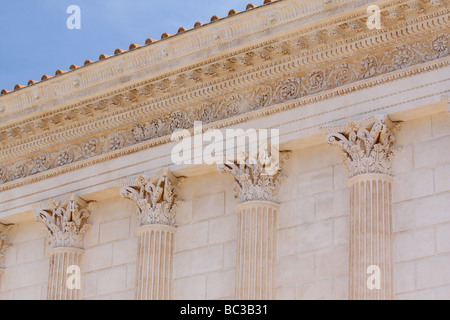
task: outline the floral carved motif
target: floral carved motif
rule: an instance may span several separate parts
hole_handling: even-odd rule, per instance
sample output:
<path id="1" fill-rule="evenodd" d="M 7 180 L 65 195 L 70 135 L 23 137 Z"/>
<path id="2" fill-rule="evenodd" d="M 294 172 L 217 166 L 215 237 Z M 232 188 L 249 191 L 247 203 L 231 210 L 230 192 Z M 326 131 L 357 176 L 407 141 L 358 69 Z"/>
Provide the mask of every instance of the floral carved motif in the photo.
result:
<path id="1" fill-rule="evenodd" d="M 279 187 L 283 179 L 281 175 L 281 165 L 290 157 L 290 152 L 281 152 L 278 160 L 274 157 L 258 153 L 258 159 L 251 158 L 246 154 L 241 154 L 235 162 L 228 162 L 218 165 L 218 169 L 223 173 L 229 173 L 234 177 L 235 181 L 234 191 L 236 196 L 241 202 L 254 201 L 270 201 L 275 202 L 277 199 Z"/>
<path id="2" fill-rule="evenodd" d="M 137 213 L 138 214 L 139 226 L 154 225 L 162 225 L 175 226 L 175 217 L 176 209 L 179 205 L 180 201 L 176 192 L 177 182 L 177 178 L 171 174 L 166 167 L 161 172 L 150 177 L 139 176 L 134 180 L 127 180 L 117 181 L 121 188 L 120 193 L 123 198 L 132 200 L 138 208 Z"/>
<path id="3" fill-rule="evenodd" d="M 340 62 L 330 66 L 319 69 L 306 71 L 287 77 L 278 81 L 260 85 L 256 88 L 246 89 L 215 100 L 205 101 L 196 105 L 148 120 L 137 123 L 128 128 L 112 132 L 107 135 L 88 138 L 78 144 L 74 144 L 51 152 L 43 152 L 31 158 L 20 159 L 8 164 L 0 164 L 0 184 L 6 183 L 97 156 L 125 148 L 146 141 L 169 135 L 179 129 L 191 129 L 195 121 L 201 121 L 206 124 L 244 114 L 255 110 L 259 110 L 277 104 L 295 100 L 314 94 L 377 76 L 444 57 L 449 56 L 449 36 L 446 32 L 428 39 L 400 45 L 378 53 L 370 53 L 348 61 Z M 140 92 L 148 94 L 154 89 L 148 85 L 126 99 L 131 99 Z M 103 101 L 94 104 L 97 108 L 107 108 L 115 103 Z"/>
<path id="4" fill-rule="evenodd" d="M 8 239 L 8 234 L 12 227 L 12 225 L 5 225 L 1 223 L 0 224 L 0 273 L 5 269 L 6 261 L 6 252 L 9 246 Z"/>
<path id="5" fill-rule="evenodd" d="M 344 161 L 350 173 L 351 177 L 362 174 L 376 173 L 388 175 L 392 175 L 391 170 L 392 159 L 395 155 L 396 151 L 393 147 L 395 140 L 394 134 L 399 130 L 401 123 L 393 123 L 386 117 L 376 118 L 378 117 L 372 117 L 368 119 L 358 123 L 351 121 L 343 126 L 330 127 L 322 129 L 323 132 L 328 133 L 327 140 L 329 144 L 338 146 L 342 150 L 344 157 Z"/>
<path id="6" fill-rule="evenodd" d="M 89 211 L 91 203 L 85 201 L 74 194 L 72 194 L 66 199 L 59 202 L 51 199 L 48 204 L 42 205 L 38 205 L 34 207 L 35 212 L 34 216 L 36 221 L 38 221 L 44 224 L 44 228 L 47 232 L 49 236 L 49 243 L 52 248 L 58 248 L 65 247 L 82 249 L 85 234 L 90 227 L 87 221 L 90 215 Z"/>

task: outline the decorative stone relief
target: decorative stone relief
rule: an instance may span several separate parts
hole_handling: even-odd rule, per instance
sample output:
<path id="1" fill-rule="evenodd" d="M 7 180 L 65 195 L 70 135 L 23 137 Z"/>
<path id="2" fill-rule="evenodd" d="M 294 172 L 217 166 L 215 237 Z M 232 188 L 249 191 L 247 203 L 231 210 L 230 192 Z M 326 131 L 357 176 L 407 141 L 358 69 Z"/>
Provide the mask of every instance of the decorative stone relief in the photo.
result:
<path id="1" fill-rule="evenodd" d="M 5 269 L 6 261 L 6 252 L 9 246 L 8 239 L 8 234 L 12 227 L 12 225 L 7 225 L 0 223 L 0 273 Z"/>
<path id="2" fill-rule="evenodd" d="M 200 121 L 208 123 L 226 119 L 281 103 L 290 101 L 373 77 L 444 57 L 449 55 L 449 36 L 446 32 L 432 38 L 391 48 L 381 52 L 367 54 L 363 56 L 334 64 L 324 68 L 307 71 L 278 81 L 261 85 L 255 88 L 245 89 L 217 99 L 203 102 L 197 105 L 146 121 L 137 123 L 128 128 L 113 132 L 105 136 L 91 137 L 79 143 L 68 146 L 52 152 L 44 152 L 31 158 L 19 159 L 12 163 L 0 165 L 0 184 L 9 182 L 96 156 L 114 151 L 156 138 L 169 135 L 176 130 L 192 128 L 195 121 Z M 86 106 L 85 112 L 88 116 L 97 108 L 103 109 L 116 102 L 104 100 Z M 0 137 L 13 136 L 19 134 L 13 130 L 6 132 L 0 132 Z M 155 88 L 150 85 L 136 91 L 147 94 Z M 111 98 L 116 101 L 117 97 Z"/>
<path id="3" fill-rule="evenodd" d="M 44 229 L 48 232 L 49 238 L 49 243 L 53 249 L 58 248 L 74 248 L 83 249 L 83 241 L 86 231 L 91 227 L 87 222 L 90 214 L 89 209 L 93 202 L 88 202 L 80 198 L 76 194 L 72 194 L 66 199 L 59 202 L 51 199 L 48 204 L 42 205 L 37 205 L 34 207 L 35 213 L 35 220 L 44 224 Z"/>
<path id="4" fill-rule="evenodd" d="M 391 175 L 391 161 L 397 151 L 392 149 L 395 141 L 394 134 L 400 129 L 401 123 L 392 123 L 387 116 L 373 117 L 358 123 L 351 121 L 345 125 L 326 128 L 322 129 L 323 132 L 328 133 L 327 140 L 329 144 L 338 146 L 343 152 L 344 158 L 344 162 L 349 170 L 351 177 L 361 174 L 372 173 L 378 173 L 387 175 Z"/>
<path id="5" fill-rule="evenodd" d="M 258 159 L 253 159 L 245 154 L 241 155 L 236 162 L 230 162 L 218 165 L 218 169 L 223 173 L 227 173 L 232 174 L 235 179 L 235 185 L 234 189 L 236 198 L 239 198 L 241 202 L 254 201 L 268 201 L 275 202 L 277 198 L 279 186 L 283 179 L 280 173 L 283 162 L 289 159 L 290 152 L 280 152 L 279 161 L 274 160 L 272 156 L 264 158 L 264 155 L 258 154 Z"/>
<path id="6" fill-rule="evenodd" d="M 395 140 L 394 134 L 401 128 L 401 122 L 394 123 L 386 116 L 372 116 L 371 118 L 358 122 L 351 121 L 345 125 L 326 128 L 321 130 L 328 134 L 327 139 L 329 144 L 339 146 L 344 158 L 344 162 L 349 169 L 351 178 L 349 182 L 350 190 L 350 220 L 349 293 L 349 299 L 366 300 L 393 299 L 393 293 L 392 229 L 392 181 L 391 164 L 396 150 L 392 150 Z M 382 275 L 377 290 L 372 290 L 367 279 L 368 268 L 377 267 Z"/>
<path id="7" fill-rule="evenodd" d="M 168 168 L 165 168 L 158 173 L 150 177 L 139 176 L 134 180 L 122 180 L 117 182 L 121 188 L 120 193 L 123 198 L 130 199 L 137 205 L 138 209 L 137 213 L 139 221 L 139 226 L 154 225 L 162 225 L 175 226 L 175 215 L 176 209 L 181 202 L 178 198 L 176 191 L 177 183 L 177 178 L 170 172 Z"/>

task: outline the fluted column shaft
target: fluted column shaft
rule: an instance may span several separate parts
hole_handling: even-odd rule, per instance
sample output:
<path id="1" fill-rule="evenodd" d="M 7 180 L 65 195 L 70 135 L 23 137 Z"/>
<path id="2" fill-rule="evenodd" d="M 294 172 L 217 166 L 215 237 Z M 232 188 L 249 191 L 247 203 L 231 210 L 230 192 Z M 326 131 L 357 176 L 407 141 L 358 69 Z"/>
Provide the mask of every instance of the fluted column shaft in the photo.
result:
<path id="1" fill-rule="evenodd" d="M 177 178 L 173 176 L 168 168 L 163 168 L 161 171 L 149 177 L 139 176 L 133 180 L 124 180 L 116 182 L 121 188 L 120 193 L 123 198 L 132 200 L 136 204 L 139 226 L 136 232 L 138 239 L 137 281 L 136 300 L 166 300 L 171 299 L 174 241 L 175 229 L 175 217 L 176 209 L 181 202 L 178 198 L 176 187 L 183 178 Z"/>
<path id="2" fill-rule="evenodd" d="M 80 267 L 81 257 L 84 252 L 83 245 L 85 234 L 91 228 L 87 221 L 90 215 L 89 210 L 95 201 L 88 202 L 80 198 L 75 194 L 70 194 L 67 198 L 61 201 L 51 200 L 46 204 L 42 204 L 34 206 L 35 212 L 35 220 L 41 222 L 48 234 L 48 238 L 51 249 L 49 253 L 50 257 L 49 276 L 48 280 L 47 295 L 47 300 L 77 300 L 81 299 Z"/>
<path id="3" fill-rule="evenodd" d="M 81 297 L 79 288 L 73 288 L 69 287 L 68 282 L 71 272 L 68 272 L 70 266 L 80 266 L 81 257 L 85 250 L 74 248 L 55 248 L 50 251 L 50 258 L 49 279 L 47 293 L 47 300 L 79 300 Z"/>
<path id="4" fill-rule="evenodd" d="M 164 225 L 148 225 L 139 228 L 136 233 L 138 237 L 138 250 L 137 273 L 138 282 L 137 285 L 137 300 L 167 300 L 171 298 L 171 293 L 173 261 L 174 239 L 176 228 Z"/>
<path id="5" fill-rule="evenodd" d="M 350 239 L 350 253 L 349 298 L 357 300 L 381 300 L 393 298 L 392 243 L 392 177 L 382 174 L 364 174 L 353 177 L 349 182 L 351 194 Z M 374 279 L 373 281 L 379 281 L 379 288 L 374 287 L 375 283 L 370 284 L 372 275 L 379 276 L 378 280 Z"/>
<path id="6" fill-rule="evenodd" d="M 236 210 L 238 218 L 237 260 L 236 299 L 243 300 L 270 300 L 275 299 L 275 276 L 277 232 L 277 216 L 280 206 L 275 202 L 278 194 L 278 189 L 283 177 L 281 175 L 281 165 L 289 158 L 290 152 L 279 152 L 278 147 L 271 150 L 270 154 L 261 148 L 254 159 L 247 154 L 241 154 L 238 160 L 217 165 L 220 171 L 233 175 L 234 183 L 235 197 L 240 199 L 241 203 L 237 205 Z"/>
<path id="7" fill-rule="evenodd" d="M 277 224 L 277 214 L 280 206 L 276 203 L 267 201 L 251 201 L 239 204 L 236 209 L 238 214 L 237 272 L 236 293 L 236 298 L 242 300 L 267 300 L 274 299 L 275 281 L 276 250 Z"/>
<path id="8" fill-rule="evenodd" d="M 349 277 L 349 298 L 356 300 L 384 300 L 393 298 L 392 243 L 392 160 L 398 150 L 393 148 L 395 141 L 395 134 L 401 127 L 401 122 L 392 122 L 387 115 L 377 115 L 358 122 L 351 121 L 346 124 L 322 129 L 322 131 L 328 134 L 327 139 L 329 144 L 337 146 L 341 149 L 344 161 L 349 171 L 351 177 L 349 183 L 351 193 L 350 242 Z"/>

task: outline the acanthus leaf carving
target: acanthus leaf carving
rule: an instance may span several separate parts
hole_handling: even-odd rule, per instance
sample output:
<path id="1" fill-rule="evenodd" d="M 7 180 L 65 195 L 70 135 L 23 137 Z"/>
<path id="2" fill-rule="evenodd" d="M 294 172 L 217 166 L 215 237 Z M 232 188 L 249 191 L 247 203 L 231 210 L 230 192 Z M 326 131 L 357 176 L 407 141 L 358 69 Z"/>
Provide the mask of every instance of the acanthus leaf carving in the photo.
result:
<path id="1" fill-rule="evenodd" d="M 121 196 L 134 202 L 138 208 L 137 212 L 138 216 L 139 226 L 156 225 L 162 225 L 175 226 L 175 216 L 176 210 L 181 202 L 176 191 L 177 183 L 177 179 L 166 167 L 156 174 L 149 177 L 139 176 L 134 180 L 126 180 L 118 181 L 118 185 L 121 187 L 120 192 Z"/>
<path id="2" fill-rule="evenodd" d="M 34 216 L 35 220 L 44 224 L 44 228 L 47 232 L 49 237 L 49 243 L 52 248 L 60 248 L 65 247 L 82 249 L 85 234 L 90 227 L 87 221 L 90 215 L 89 211 L 90 205 L 94 202 L 88 202 L 80 198 L 75 194 L 71 194 L 69 197 L 62 201 L 50 200 L 48 204 L 40 205 L 36 205 L 34 208 L 35 212 Z"/>
<path id="3" fill-rule="evenodd" d="M 281 173 L 281 166 L 290 157 L 290 152 L 285 151 L 280 153 L 278 158 L 266 153 L 258 153 L 257 159 L 249 157 L 249 155 L 243 153 L 238 156 L 236 161 L 232 162 L 226 162 L 223 164 L 218 164 L 218 169 L 223 173 L 229 173 L 234 177 L 235 181 L 234 191 L 236 196 L 241 202 L 254 201 L 267 201 L 276 202 L 278 194 L 278 190 L 280 185 L 284 179 Z"/>
<path id="4" fill-rule="evenodd" d="M 14 225 L 6 225 L 2 223 L 0 223 L 0 273 L 5 269 L 6 263 L 6 252 L 9 246 L 8 237 L 9 239 L 9 233 L 13 226 Z"/>
<path id="5" fill-rule="evenodd" d="M 395 133 L 402 127 L 400 122 L 393 123 L 387 116 L 378 117 L 374 116 L 358 123 L 351 121 L 345 125 L 325 128 L 321 130 L 328 134 L 327 139 L 328 143 L 339 147 L 343 153 L 344 162 L 348 169 L 351 177 L 362 174 L 371 174 L 375 173 L 388 175 L 392 175 L 392 160 L 397 151 L 393 149 L 395 138 Z"/>

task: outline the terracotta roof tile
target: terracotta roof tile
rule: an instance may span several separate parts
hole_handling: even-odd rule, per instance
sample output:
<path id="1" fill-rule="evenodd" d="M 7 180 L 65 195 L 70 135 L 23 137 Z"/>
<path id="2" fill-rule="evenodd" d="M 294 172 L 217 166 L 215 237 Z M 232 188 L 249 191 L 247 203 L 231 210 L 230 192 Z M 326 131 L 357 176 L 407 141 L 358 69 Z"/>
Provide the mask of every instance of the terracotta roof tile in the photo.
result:
<path id="1" fill-rule="evenodd" d="M 116 55 L 120 54 L 124 52 L 126 52 L 126 50 L 123 50 L 119 48 L 118 48 L 114 51 L 114 55 Z"/>
<path id="2" fill-rule="evenodd" d="M 128 50 L 132 50 L 141 47 L 142 45 L 131 43 Z M 114 55 L 119 55 L 128 51 L 118 48 L 114 51 Z M 158 41 L 148 37 L 145 41 L 145 45 L 148 45 Z M 213 22 L 222 19 L 220 16 L 215 15 L 212 16 L 210 21 Z M 232 9 L 228 12 L 228 16 L 232 16 L 240 12 L 236 10 Z M 251 3 L 246 6 L 246 10 L 255 9 L 257 6 Z M 161 35 L 161 39 L 165 39 L 172 36 L 172 34 L 164 33 Z M 183 27 L 179 27 L 177 34 L 190 30 Z M 194 24 L 194 28 L 200 27 L 204 25 L 202 22 L 198 21 Z M 46 80 L 52 78 L 52 76 L 46 75 L 41 76 L 41 81 Z M 99 57 L 99 61 L 110 57 L 109 55 L 102 54 Z M 96 62 L 88 59 L 84 61 L 84 66 Z M 72 64 L 69 69 L 71 71 L 81 67 L 77 65 Z M 60 75 L 67 72 L 63 70 L 59 69 L 55 73 L 55 75 Z M 28 86 L 38 83 L 40 81 L 30 80 L 28 82 Z M 26 86 L 16 84 L 13 90 L 17 90 L 22 88 Z M 1 94 L 3 95 L 7 94 L 11 92 L 10 90 L 2 89 Z M 264 4 L 268 4 L 277 0 L 264 0 Z"/>
<path id="3" fill-rule="evenodd" d="M 213 16 L 212 16 L 210 21 L 212 21 L 210 22 L 216 21 L 222 18 L 216 15 Z"/>
<path id="4" fill-rule="evenodd" d="M 194 24 L 194 28 L 195 28 L 199 27 L 203 25 L 203 23 L 199 21 L 198 21 Z"/>
<path id="5" fill-rule="evenodd" d="M 59 69 L 57 71 L 56 69 L 55 75 L 60 75 L 67 72 L 67 71 Z"/>
<path id="6" fill-rule="evenodd" d="M 143 46 L 138 44 L 133 43 L 131 45 L 130 43 L 129 50 L 132 50 L 138 48 Z"/>

